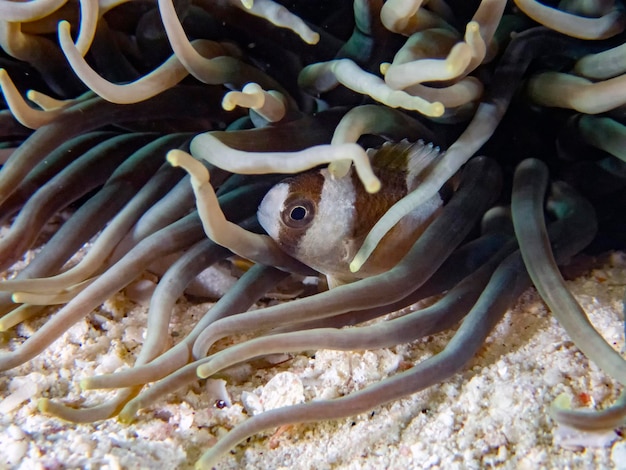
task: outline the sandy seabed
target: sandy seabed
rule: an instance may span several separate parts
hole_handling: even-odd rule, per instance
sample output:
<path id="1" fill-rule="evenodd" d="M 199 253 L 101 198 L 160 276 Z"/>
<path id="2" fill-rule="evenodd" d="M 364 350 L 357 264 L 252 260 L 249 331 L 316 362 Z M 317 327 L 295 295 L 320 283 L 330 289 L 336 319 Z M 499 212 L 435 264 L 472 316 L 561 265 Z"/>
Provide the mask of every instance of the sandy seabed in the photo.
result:
<path id="1" fill-rule="evenodd" d="M 571 435 L 548 416 L 549 405 L 560 393 L 569 393 L 576 403 L 584 402 L 587 406 L 606 407 L 617 398 L 622 388 L 581 355 L 532 289 L 526 292 L 501 322 L 466 369 L 441 384 L 353 418 L 315 424 L 293 426 L 255 436 L 220 462 L 218 469 L 474 469 L 491 468 L 514 469 L 564 468 L 571 469 L 626 469 L 626 439 L 619 430 L 600 434 Z M 42 415 L 36 408 L 39 397 L 63 398 L 67 402 L 82 406 L 100 402 L 109 392 L 79 392 L 79 378 L 110 372 L 132 365 L 144 332 L 146 309 L 133 304 L 122 292 L 73 327 L 41 355 L 24 365 L 0 376 L 0 469 L 187 469 L 220 436 L 238 422 L 260 409 L 323 397 L 330 398 L 360 389 L 403 367 L 442 351 L 453 332 L 449 332 L 390 349 L 352 352 L 322 351 L 294 356 L 274 367 L 256 368 L 243 366 L 232 375 L 240 378 L 227 388 L 232 405 L 221 410 L 215 406 L 219 382 L 197 383 L 140 412 L 135 423 L 128 425 L 112 420 L 86 425 L 75 425 Z M 624 324 L 622 298 L 626 283 L 626 254 L 613 254 L 601 265 L 568 284 L 596 327 L 617 350 L 624 351 Z M 180 301 L 171 327 L 180 338 L 212 304 L 196 304 Z M 34 321 L 18 327 L 18 334 L 27 337 L 42 321 Z"/>

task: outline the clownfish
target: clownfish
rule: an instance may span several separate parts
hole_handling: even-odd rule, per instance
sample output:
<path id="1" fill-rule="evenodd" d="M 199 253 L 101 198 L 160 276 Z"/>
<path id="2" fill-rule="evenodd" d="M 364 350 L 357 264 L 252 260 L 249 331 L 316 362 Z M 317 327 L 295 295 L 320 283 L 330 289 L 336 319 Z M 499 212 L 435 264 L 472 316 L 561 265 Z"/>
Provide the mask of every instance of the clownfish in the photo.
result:
<path id="1" fill-rule="evenodd" d="M 400 261 L 442 208 L 454 188 L 452 182 L 423 204 L 401 220 L 381 241 L 369 259 L 358 272 L 352 273 L 349 268 L 350 263 L 373 226 L 391 206 L 418 186 L 427 176 L 433 164 L 442 157 L 439 148 L 421 141 L 410 143 L 406 140 L 398 143 L 386 143 L 377 149 L 369 149 L 368 153 L 374 172 L 382 184 L 381 190 L 374 194 L 367 193 L 353 170 L 343 178 L 334 178 L 327 169 L 312 170 L 284 180 L 274 186 L 266 195 L 258 208 L 257 217 L 262 227 L 281 249 L 299 261 L 326 275 L 330 288 L 387 271 Z"/>

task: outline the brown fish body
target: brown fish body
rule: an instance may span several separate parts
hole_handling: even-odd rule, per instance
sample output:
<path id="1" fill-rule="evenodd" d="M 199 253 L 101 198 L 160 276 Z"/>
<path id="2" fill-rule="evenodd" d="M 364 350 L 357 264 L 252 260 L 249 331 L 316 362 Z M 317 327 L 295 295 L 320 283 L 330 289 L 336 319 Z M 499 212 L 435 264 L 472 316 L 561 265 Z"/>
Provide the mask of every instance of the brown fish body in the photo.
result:
<path id="1" fill-rule="evenodd" d="M 351 174 L 343 178 L 334 178 L 326 169 L 310 171 L 282 181 L 270 190 L 259 207 L 258 216 L 261 225 L 285 252 L 327 276 L 331 287 L 384 272 L 397 264 L 436 216 L 444 202 L 439 193 L 399 222 L 383 239 L 372 255 L 359 272 L 351 273 L 349 265 L 371 229 L 390 207 L 418 185 L 440 153 L 437 148 L 420 142 L 412 144 L 405 141 L 396 144 L 385 144 L 379 149 L 368 151 L 374 171 L 382 183 L 381 190 L 374 194 L 367 193 L 356 176 Z"/>

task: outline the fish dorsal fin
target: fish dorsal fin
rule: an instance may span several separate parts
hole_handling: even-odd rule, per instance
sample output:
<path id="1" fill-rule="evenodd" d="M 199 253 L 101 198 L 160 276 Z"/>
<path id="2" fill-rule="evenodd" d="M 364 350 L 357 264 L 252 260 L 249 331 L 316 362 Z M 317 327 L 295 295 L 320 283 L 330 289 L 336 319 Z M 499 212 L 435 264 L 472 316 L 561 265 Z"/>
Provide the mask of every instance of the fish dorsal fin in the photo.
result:
<path id="1" fill-rule="evenodd" d="M 406 174 L 407 190 L 411 191 L 425 178 L 432 164 L 440 158 L 442 154 L 439 147 L 435 146 L 431 143 L 427 144 L 422 140 L 412 143 L 405 139 L 399 142 L 386 142 L 380 147 L 376 149 L 369 149 L 368 152 L 373 167 L 383 170 L 397 171 Z"/>

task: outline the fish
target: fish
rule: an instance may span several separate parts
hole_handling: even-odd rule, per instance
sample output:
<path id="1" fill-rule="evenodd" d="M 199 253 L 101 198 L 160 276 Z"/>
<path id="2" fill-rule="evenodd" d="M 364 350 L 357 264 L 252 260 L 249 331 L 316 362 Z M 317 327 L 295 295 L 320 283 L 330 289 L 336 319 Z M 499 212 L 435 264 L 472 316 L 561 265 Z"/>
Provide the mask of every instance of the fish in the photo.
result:
<path id="1" fill-rule="evenodd" d="M 271 188 L 259 205 L 257 215 L 260 225 L 282 250 L 294 258 L 325 275 L 331 288 L 384 272 L 398 263 L 441 210 L 455 188 L 452 181 L 427 201 L 404 218 L 383 238 L 370 258 L 357 273 L 350 272 L 349 265 L 373 226 L 394 204 L 413 190 L 426 178 L 432 167 L 442 156 L 442 151 L 431 143 L 425 143 L 421 140 L 413 143 L 404 140 L 396 143 L 387 142 L 378 148 L 367 150 L 375 175 L 381 180 L 382 189 L 373 195 L 366 191 L 353 170 L 344 177 L 336 178 L 326 168 L 311 170 L 283 180 Z"/>

